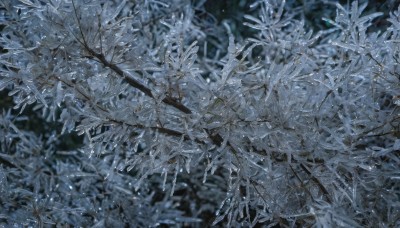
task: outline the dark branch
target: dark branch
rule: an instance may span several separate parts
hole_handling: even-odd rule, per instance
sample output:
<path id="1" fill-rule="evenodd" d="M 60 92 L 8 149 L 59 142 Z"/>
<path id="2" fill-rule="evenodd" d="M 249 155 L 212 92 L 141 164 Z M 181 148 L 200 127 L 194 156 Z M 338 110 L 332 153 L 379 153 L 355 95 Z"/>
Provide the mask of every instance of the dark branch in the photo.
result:
<path id="1" fill-rule="evenodd" d="M 123 72 L 123 70 L 116 65 L 107 61 L 104 55 L 96 52 L 87 46 L 85 46 L 85 47 L 90 54 L 96 58 L 105 66 L 111 69 L 116 73 L 122 77 L 133 87 L 138 89 L 146 95 L 152 98 L 154 98 L 152 91 L 147 87 L 134 78 L 130 77 Z M 166 104 L 172 106 L 186 114 L 191 114 L 192 112 L 191 110 L 181 103 L 175 99 L 171 97 L 167 96 L 162 101 Z"/>

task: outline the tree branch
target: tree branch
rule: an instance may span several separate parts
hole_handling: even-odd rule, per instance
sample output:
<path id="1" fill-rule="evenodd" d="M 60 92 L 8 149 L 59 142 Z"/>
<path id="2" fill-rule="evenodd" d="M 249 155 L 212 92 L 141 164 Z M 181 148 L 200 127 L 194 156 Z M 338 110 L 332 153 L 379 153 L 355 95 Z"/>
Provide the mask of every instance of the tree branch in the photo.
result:
<path id="1" fill-rule="evenodd" d="M 85 46 L 86 50 L 93 56 L 97 59 L 105 66 L 109 68 L 122 77 L 133 87 L 139 90 L 149 97 L 154 98 L 154 96 L 151 90 L 137 80 L 129 76 L 123 72 L 123 70 L 116 65 L 108 61 L 107 60 L 103 54 L 99 54 L 89 47 Z M 192 112 L 190 109 L 175 99 L 169 96 L 166 96 L 162 101 L 166 104 L 172 106 L 186 114 L 191 114 Z"/>

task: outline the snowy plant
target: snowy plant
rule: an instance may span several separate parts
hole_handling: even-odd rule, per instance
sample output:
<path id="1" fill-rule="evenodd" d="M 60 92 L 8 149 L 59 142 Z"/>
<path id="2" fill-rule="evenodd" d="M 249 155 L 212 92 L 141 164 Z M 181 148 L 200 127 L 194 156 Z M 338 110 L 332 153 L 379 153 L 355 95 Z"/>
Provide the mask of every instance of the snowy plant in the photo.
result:
<path id="1" fill-rule="evenodd" d="M 0 118 L 0 226 L 61 227 L 65 226 L 94 227 L 210 227 L 400 227 L 400 11 L 391 0 L 388 12 L 379 12 L 365 0 L 342 5 L 334 1 L 288 1 L 274 0 L 234 1 L 247 10 L 219 21 L 207 10 L 211 0 L 1 0 L 0 5 L 0 88 L 3 92 L 2 100 L 12 98 L 14 107 L 2 107 Z M 322 7 L 323 11 L 317 12 L 314 24 L 310 21 L 309 12 Z M 33 127 L 25 127 L 33 121 L 39 122 Z"/>

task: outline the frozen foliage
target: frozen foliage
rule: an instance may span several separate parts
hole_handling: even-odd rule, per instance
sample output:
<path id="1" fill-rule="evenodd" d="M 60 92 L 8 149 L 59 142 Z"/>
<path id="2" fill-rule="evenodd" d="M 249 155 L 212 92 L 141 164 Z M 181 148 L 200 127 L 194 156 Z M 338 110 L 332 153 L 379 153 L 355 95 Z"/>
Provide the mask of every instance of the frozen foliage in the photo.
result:
<path id="1" fill-rule="evenodd" d="M 306 11 L 322 2 L 306 1 L 302 8 L 291 2 L 272 0 L 256 0 L 249 3 L 249 14 L 241 19 L 249 32 L 241 35 L 228 18 L 220 22 L 205 10 L 205 0 L 4 0 L 0 2 L 1 46 L 0 90 L 7 90 L 15 105 L 14 110 L 3 108 L 0 117 L 0 225 L 5 226 L 42 226 L 124 227 L 187 226 L 194 227 L 218 226 L 237 227 L 400 227 L 400 221 L 400 68 L 400 8 L 385 14 L 369 10 L 365 1 L 344 5 L 331 1 L 323 1 L 328 13 L 322 14 L 325 27 L 313 32 L 306 19 Z M 62 125 L 39 132 L 22 127 L 34 117 L 24 114 L 27 109 L 40 113 L 42 124 Z M 67 135 L 81 134 L 84 141 L 76 147 L 59 147 Z M 376 20 L 385 21 L 387 26 L 378 26 Z"/>

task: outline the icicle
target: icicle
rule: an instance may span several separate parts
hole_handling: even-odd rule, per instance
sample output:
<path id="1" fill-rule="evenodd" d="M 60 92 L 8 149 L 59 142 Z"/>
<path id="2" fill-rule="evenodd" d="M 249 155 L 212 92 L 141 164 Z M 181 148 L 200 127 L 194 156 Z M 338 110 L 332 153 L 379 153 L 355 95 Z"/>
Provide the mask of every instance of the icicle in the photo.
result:
<path id="1" fill-rule="evenodd" d="M 165 168 L 163 168 L 162 174 L 164 174 L 164 177 L 162 187 L 163 191 L 165 191 L 166 182 L 167 180 L 168 170 Z"/>
<path id="2" fill-rule="evenodd" d="M 172 197 L 175 189 L 177 177 L 179 170 L 179 161 L 178 161 L 175 168 L 175 173 L 174 175 L 172 187 L 170 196 Z"/>

